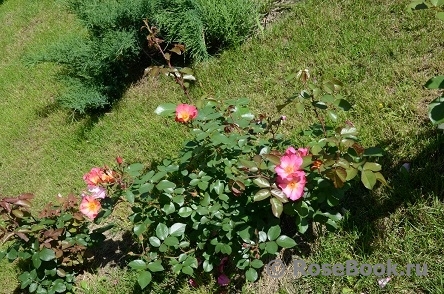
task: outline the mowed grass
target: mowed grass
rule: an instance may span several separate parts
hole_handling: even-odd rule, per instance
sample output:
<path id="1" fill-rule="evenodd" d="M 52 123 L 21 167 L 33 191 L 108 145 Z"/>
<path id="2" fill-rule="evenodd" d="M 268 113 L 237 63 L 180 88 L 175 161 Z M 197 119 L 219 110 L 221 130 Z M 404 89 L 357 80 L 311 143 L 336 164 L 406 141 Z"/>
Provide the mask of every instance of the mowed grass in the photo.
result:
<path id="1" fill-rule="evenodd" d="M 381 290 L 378 285 L 376 276 L 340 277 L 306 277 L 298 279 L 289 276 L 279 281 L 264 277 L 256 284 L 243 286 L 243 292 L 279 293 L 437 293 L 443 289 L 444 277 L 442 268 L 444 219 L 443 191 L 444 185 L 444 143 L 442 132 L 430 125 L 426 116 L 427 104 L 439 93 L 423 89 L 422 85 L 431 77 L 444 71 L 443 24 L 429 10 L 409 14 L 404 11 L 408 1 L 306 1 L 295 4 L 291 11 L 239 48 L 230 50 L 207 62 L 194 66 L 198 82 L 191 92 L 194 98 L 209 97 L 220 99 L 247 97 L 251 99 L 254 110 L 272 115 L 288 115 L 284 131 L 294 139 L 295 145 L 303 145 L 308 141 L 297 134 L 315 120 L 309 112 L 300 117 L 290 105 L 278 114 L 276 107 L 301 88 L 294 82 L 286 79 L 293 72 L 307 68 L 318 81 L 334 77 L 344 82 L 353 110 L 340 116 L 342 121 L 348 119 L 357 126 L 364 146 L 381 146 L 387 153 L 381 161 L 391 188 L 380 188 L 371 193 L 359 187 L 349 194 L 342 206 L 348 213 L 337 233 L 316 232 L 302 239 L 300 249 L 292 252 L 310 263 L 343 263 L 350 258 L 362 263 L 385 263 L 389 258 L 403 267 L 408 263 L 427 263 L 429 276 L 423 277 L 395 277 Z M 24 6 L 18 1 L 8 0 L 0 4 L 0 44 L 3 54 L 0 59 L 0 194 L 11 196 L 24 192 L 33 192 L 36 196 L 35 202 L 39 208 L 59 194 L 80 193 L 84 187 L 82 175 L 94 166 L 112 163 L 118 154 L 130 162 L 140 161 L 146 164 L 175 154 L 186 135 L 174 122 L 159 118 L 153 112 L 159 103 L 186 101 L 179 88 L 167 79 L 153 80 L 145 79 L 134 85 L 110 112 L 95 117 L 75 119 L 66 111 L 56 107 L 54 99 L 63 87 L 54 76 L 58 69 L 51 65 L 28 66 L 23 58 L 63 35 L 84 32 L 76 20 L 53 1 L 42 0 Z M 95 270 L 83 276 L 84 286 L 79 292 L 92 293 L 138 293 L 135 276 L 123 270 L 109 268 L 105 271 Z M 166 277 L 151 292 L 190 293 L 186 280 Z M 2 261 L 0 291 L 10 294 L 16 286 L 13 282 L 17 269 Z M 202 286 L 197 293 L 213 293 L 217 288 L 213 286 Z M 399 171 L 403 162 L 411 163 L 410 173 Z"/>

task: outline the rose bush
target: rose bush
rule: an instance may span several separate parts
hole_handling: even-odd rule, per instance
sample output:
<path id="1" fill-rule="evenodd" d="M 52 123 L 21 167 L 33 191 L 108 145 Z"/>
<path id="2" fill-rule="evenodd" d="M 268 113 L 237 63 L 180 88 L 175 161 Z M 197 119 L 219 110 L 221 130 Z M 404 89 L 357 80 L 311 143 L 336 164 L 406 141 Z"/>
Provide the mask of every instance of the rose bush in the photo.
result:
<path id="1" fill-rule="evenodd" d="M 193 138 L 186 142 L 178 157 L 164 160 L 154 169 L 145 171 L 142 164 L 131 164 L 126 171 L 133 178 L 132 185 L 123 193 L 132 206 L 133 213 L 130 218 L 134 225 L 135 238 L 140 244 L 140 251 L 137 258 L 129 263 L 130 267 L 139 272 L 138 281 L 142 289 L 151 282 L 152 274 L 170 268 L 174 273 L 194 276 L 198 271 L 213 272 L 220 285 L 227 285 L 230 279 L 223 269 L 227 263 L 245 273 L 247 280 L 255 281 L 266 259 L 276 256 L 282 248 L 291 248 L 297 245 L 293 238 L 283 233 L 282 222 L 291 222 L 298 234 L 303 234 L 311 221 L 321 223 L 333 230 L 341 218 L 338 206 L 345 193 L 357 178 L 368 188 L 372 189 L 378 180 L 386 185 L 379 163 L 369 161 L 372 156 L 381 156 L 381 150 L 377 148 L 364 149 L 358 142 L 356 128 L 350 123 L 342 127 L 334 128 L 326 126 L 324 120 L 304 132 L 315 138 L 308 146 L 296 148 L 277 131 L 286 118 L 282 116 L 274 120 L 263 115 L 255 116 L 248 107 L 248 99 L 221 101 L 212 100 L 200 102 L 200 106 L 165 104 L 159 106 L 155 112 L 166 117 L 175 117 L 176 121 L 187 124 Z M 332 116 L 336 108 L 349 109 L 351 105 L 336 92 L 341 86 L 337 80 L 325 82 L 322 89 L 314 86 L 298 95 L 298 104 L 310 101 L 316 115 L 320 118 L 319 111 L 327 109 Z"/>
<path id="2" fill-rule="evenodd" d="M 169 269 L 177 275 L 188 275 L 190 286 L 198 286 L 193 277 L 199 272 L 213 273 L 220 286 L 227 286 L 237 273 L 244 273 L 247 280 L 255 281 L 267 259 L 276 257 L 282 250 L 297 246 L 294 236 L 306 233 L 310 222 L 322 223 L 328 229 L 335 229 L 341 219 L 340 202 L 349 188 L 358 180 L 371 190 L 377 181 L 386 184 L 381 172 L 381 165 L 370 160 L 381 155 L 381 149 L 373 147 L 366 149 L 359 144 L 356 129 L 351 122 L 336 127 L 328 126 L 321 113 L 325 111 L 331 122 L 337 121 L 336 109 L 348 110 L 352 107 L 338 92 L 343 85 L 337 80 L 327 81 L 321 86 L 307 84 L 309 73 L 305 70 L 298 73 L 304 85 L 310 86 L 279 107 L 295 102 L 298 112 L 303 112 L 308 103 L 319 123 L 302 132 L 313 140 L 305 146 L 296 146 L 278 132 L 281 124 L 287 121 L 286 115 L 274 119 L 263 114 L 255 115 L 248 109 L 248 99 L 217 101 L 212 99 L 201 101 L 196 104 L 162 104 L 154 112 L 183 124 L 192 134 L 176 158 L 165 159 L 148 171 L 142 163 L 126 164 L 121 157 L 116 157 L 117 167 L 94 167 L 83 176 L 87 189 L 78 197 L 71 195 L 58 205 L 50 204 L 37 218 L 29 212 L 31 195 L 25 194 L 15 198 L 0 199 L 0 212 L 7 224 L 2 230 L 3 243 L 8 242 L 7 250 L 0 254 L 12 261 L 18 258 L 28 260 L 32 270 L 26 270 L 19 277 L 22 289 L 28 288 L 29 292 L 48 293 L 71 291 L 76 273 L 81 272 L 89 258 L 88 250 L 105 239 L 103 232 L 107 229 L 106 220 L 120 201 L 128 201 L 132 211 L 129 218 L 133 226 L 134 239 L 139 245 L 128 266 L 138 272 L 138 283 L 141 288 L 147 287 L 152 279 L 152 275 Z M 96 226 L 104 222 L 104 226 L 91 230 L 91 223 Z M 295 230 L 283 230 L 284 226 Z"/>

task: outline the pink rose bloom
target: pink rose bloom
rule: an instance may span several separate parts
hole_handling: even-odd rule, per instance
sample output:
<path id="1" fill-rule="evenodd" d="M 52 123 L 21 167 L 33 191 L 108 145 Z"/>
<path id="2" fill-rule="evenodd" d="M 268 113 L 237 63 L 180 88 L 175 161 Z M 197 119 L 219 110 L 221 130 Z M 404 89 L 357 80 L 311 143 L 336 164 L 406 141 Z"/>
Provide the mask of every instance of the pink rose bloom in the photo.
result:
<path id="1" fill-rule="evenodd" d="M 101 204 L 100 203 L 97 199 L 92 196 L 84 196 L 80 204 L 80 212 L 92 220 L 96 219 L 95 218 L 98 214 L 101 208 Z"/>
<path id="2" fill-rule="evenodd" d="M 308 148 L 298 148 L 298 153 L 299 151 L 300 156 L 307 156 L 308 154 Z"/>
<path id="3" fill-rule="evenodd" d="M 293 147 L 288 147 L 284 155 L 295 155 L 304 156 L 308 155 L 308 148 L 298 148 L 297 152 Z"/>
<path id="4" fill-rule="evenodd" d="M 275 170 L 279 177 L 284 178 L 290 178 L 295 173 L 299 170 L 303 162 L 302 158 L 297 154 L 288 154 L 290 155 L 285 155 L 281 157 L 280 161 L 280 165 L 276 166 Z"/>
<path id="5" fill-rule="evenodd" d="M 176 111 L 176 115 L 175 120 L 178 122 L 183 123 L 187 123 L 196 117 L 198 114 L 197 108 L 195 106 L 186 104 L 181 104 L 177 106 Z"/>
<path id="6" fill-rule="evenodd" d="M 97 199 L 104 199 L 106 196 L 106 189 L 100 186 L 98 186 L 88 185 L 88 190 L 91 194 L 92 192 L 92 196 Z"/>
<path id="7" fill-rule="evenodd" d="M 83 178 L 87 185 L 90 185 L 95 186 L 102 182 L 102 176 L 103 172 L 101 168 L 99 168 L 95 167 L 90 170 L 90 172 L 84 175 Z"/>
<path id="8" fill-rule="evenodd" d="M 292 200 L 295 201 L 299 199 L 303 196 L 304 190 L 304 188 L 306 184 L 306 180 L 305 173 L 302 171 L 295 171 L 290 178 L 283 178 L 278 176 L 277 179 L 277 183 L 287 197 Z"/>
<path id="9" fill-rule="evenodd" d="M 230 279 L 224 274 L 220 274 L 222 275 L 219 275 L 218 280 L 218 284 L 221 286 L 226 286 L 230 283 Z"/>

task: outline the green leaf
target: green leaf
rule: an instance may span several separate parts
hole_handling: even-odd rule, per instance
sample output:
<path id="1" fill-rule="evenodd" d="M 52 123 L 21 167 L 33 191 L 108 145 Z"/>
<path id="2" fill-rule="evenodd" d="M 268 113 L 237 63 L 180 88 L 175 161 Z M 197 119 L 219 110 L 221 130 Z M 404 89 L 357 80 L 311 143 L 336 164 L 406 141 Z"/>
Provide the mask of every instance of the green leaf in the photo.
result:
<path id="1" fill-rule="evenodd" d="M 172 225 L 169 230 L 169 234 L 172 236 L 180 237 L 181 236 L 184 234 L 186 226 L 186 224 L 180 223 L 176 223 Z"/>
<path id="2" fill-rule="evenodd" d="M 436 17 L 442 21 L 444 21 L 444 12 L 437 12 L 436 15 Z"/>
<path id="3" fill-rule="evenodd" d="M 266 243 L 265 248 L 266 252 L 268 252 L 270 254 L 274 254 L 278 251 L 278 247 L 277 243 L 273 241 L 270 241 Z"/>
<path id="4" fill-rule="evenodd" d="M 315 101 L 317 102 L 313 102 L 312 105 L 317 108 L 324 110 L 328 108 L 328 107 L 324 102 L 320 101 Z"/>
<path id="5" fill-rule="evenodd" d="M 42 263 L 40 258 L 39 253 L 35 252 L 32 257 L 33 266 L 37 269 L 40 267 L 41 263 Z"/>
<path id="6" fill-rule="evenodd" d="M 260 178 L 256 178 L 253 180 L 253 184 L 254 183 L 261 188 L 266 188 L 270 187 L 270 184 L 268 180 L 264 178 L 258 177 Z"/>
<path id="7" fill-rule="evenodd" d="M 361 180 L 365 187 L 370 190 L 373 189 L 373 188 L 376 183 L 376 177 L 374 173 L 370 170 L 363 170 L 361 173 Z"/>
<path id="8" fill-rule="evenodd" d="M 347 177 L 346 176 L 346 181 L 348 181 L 354 178 L 355 178 L 358 173 L 358 170 L 357 169 L 350 166 L 350 167 L 346 169 Z"/>
<path id="9" fill-rule="evenodd" d="M 169 204 L 165 204 L 162 209 L 166 214 L 167 215 L 168 215 L 175 212 L 175 205 L 172 203 L 167 203 Z"/>
<path id="10" fill-rule="evenodd" d="M 14 260 L 18 257 L 18 253 L 16 249 L 14 247 L 10 249 L 6 256 L 9 260 Z"/>
<path id="11" fill-rule="evenodd" d="M 125 194 L 125 197 L 129 203 L 134 204 L 135 197 L 133 193 L 129 190 L 127 190 Z"/>
<path id="12" fill-rule="evenodd" d="M 213 266 L 208 260 L 204 260 L 203 264 L 203 268 L 205 272 L 211 272 L 213 270 Z"/>
<path id="13" fill-rule="evenodd" d="M 55 254 L 53 250 L 47 248 L 43 248 L 40 252 L 39 255 L 40 259 L 44 261 L 49 261 L 54 259 L 55 258 Z"/>
<path id="14" fill-rule="evenodd" d="M 148 271 L 142 271 L 144 272 L 140 272 L 138 276 L 138 280 L 139 286 L 143 289 L 151 282 L 152 276 L 150 272 Z"/>
<path id="15" fill-rule="evenodd" d="M 161 223 L 159 223 L 156 228 L 156 236 L 161 240 L 165 240 L 165 239 L 168 235 L 168 228 L 165 224 Z"/>
<path id="16" fill-rule="evenodd" d="M 260 190 L 255 194 L 253 199 L 255 200 L 253 201 L 259 201 L 263 200 L 267 198 L 271 195 L 271 193 L 269 189 L 262 189 Z"/>
<path id="17" fill-rule="evenodd" d="M 36 291 L 38 284 L 36 283 L 32 283 L 30 284 L 28 289 L 30 293 L 32 293 Z"/>
<path id="18" fill-rule="evenodd" d="M 131 176 L 135 177 L 139 176 L 141 171 L 144 169 L 144 165 L 140 163 L 134 163 L 127 167 L 127 171 Z"/>
<path id="19" fill-rule="evenodd" d="M 300 201 L 296 203 L 295 208 L 295 209 L 300 217 L 305 217 L 307 216 L 309 212 L 309 208 L 306 202 L 304 201 Z"/>
<path id="20" fill-rule="evenodd" d="M 161 240 L 160 242 L 159 238 L 153 236 L 148 239 L 148 240 L 152 246 L 157 247 L 159 247 L 161 243 Z"/>
<path id="21" fill-rule="evenodd" d="M 267 233 L 267 236 L 270 241 L 273 241 L 277 239 L 281 233 L 281 229 L 279 225 L 275 225 L 275 226 L 270 227 Z"/>
<path id="22" fill-rule="evenodd" d="M 363 170 L 370 170 L 376 172 L 380 171 L 382 168 L 380 164 L 372 162 L 366 162 L 363 166 Z"/>
<path id="23" fill-rule="evenodd" d="M 156 186 L 157 189 L 172 193 L 174 189 L 176 186 L 176 184 L 167 180 L 161 180 Z"/>
<path id="24" fill-rule="evenodd" d="M 347 100 L 343 99 L 336 99 L 334 103 L 335 105 L 345 111 L 346 111 L 350 110 L 352 106 Z"/>
<path id="25" fill-rule="evenodd" d="M 289 201 L 287 197 L 283 191 L 278 189 L 272 189 L 271 192 L 272 195 L 277 198 L 280 202 L 285 203 L 289 202 Z"/>
<path id="26" fill-rule="evenodd" d="M 54 283 L 53 287 L 52 288 L 55 292 L 60 293 L 65 293 L 67 289 L 64 281 L 60 279 L 57 279 Z"/>
<path id="27" fill-rule="evenodd" d="M 133 228 L 133 230 L 137 237 L 138 236 L 139 236 L 144 233 L 147 229 L 147 225 L 143 223 L 138 223 L 140 224 L 136 224 Z"/>
<path id="28" fill-rule="evenodd" d="M 189 207 L 184 207 L 180 208 L 178 212 L 179 216 L 183 217 L 187 217 L 191 215 L 193 211 L 193 209 Z"/>
<path id="29" fill-rule="evenodd" d="M 218 180 L 214 183 L 213 183 L 212 187 L 216 193 L 217 195 L 221 195 L 224 191 L 224 183 L 219 180 Z"/>
<path id="30" fill-rule="evenodd" d="M 147 268 L 147 265 L 145 261 L 138 259 L 140 260 L 135 260 L 131 261 L 128 265 L 129 266 L 133 269 L 138 270 L 142 270 Z"/>
<path id="31" fill-rule="evenodd" d="M 176 109 L 177 105 L 172 103 L 166 103 L 158 106 L 154 112 L 159 115 L 164 116 L 169 116 L 174 114 Z M 144 288 L 143 286 L 142 288 Z"/>
<path id="32" fill-rule="evenodd" d="M 291 238 L 285 235 L 281 235 L 276 241 L 276 243 L 280 246 L 284 248 L 291 248 L 295 246 L 296 244 L 296 242 Z"/>
<path id="33" fill-rule="evenodd" d="M 365 149 L 365 150 L 363 155 L 366 156 L 379 156 L 377 157 L 383 156 L 383 150 L 381 148 L 377 147 L 372 147 Z"/>
<path id="34" fill-rule="evenodd" d="M 184 274 L 191 275 L 189 276 L 193 275 L 194 269 L 193 271 L 192 267 L 188 266 L 184 266 L 182 267 L 182 271 Z"/>
<path id="35" fill-rule="evenodd" d="M 306 218 L 302 217 L 303 218 L 299 217 L 298 216 L 298 221 L 296 222 L 297 224 L 299 233 L 303 234 L 307 231 L 308 227 L 308 223 Z"/>
<path id="36" fill-rule="evenodd" d="M 138 190 L 140 194 L 149 193 L 151 192 L 154 186 L 154 184 L 152 183 L 145 183 L 143 184 L 142 184 Z"/>
<path id="37" fill-rule="evenodd" d="M 257 280 L 258 276 L 258 274 L 256 270 L 252 268 L 250 268 L 246 271 L 245 275 L 246 273 L 246 279 L 249 281 L 253 282 Z"/>
<path id="38" fill-rule="evenodd" d="M 304 103 L 298 102 L 297 102 L 295 106 L 296 106 L 296 110 L 298 114 L 302 114 L 304 112 L 305 108 L 303 104 Z"/>
<path id="39" fill-rule="evenodd" d="M 178 246 L 179 242 L 180 241 L 176 238 L 178 237 L 173 236 L 169 236 L 165 239 L 164 243 L 165 245 L 174 247 Z"/>
<path id="40" fill-rule="evenodd" d="M 261 260 L 257 259 L 255 259 L 251 262 L 251 266 L 254 268 L 258 268 L 256 269 L 262 268 L 264 264 Z"/>
<path id="41" fill-rule="evenodd" d="M 270 198 L 271 208 L 272 206 L 272 212 L 275 217 L 279 218 L 282 213 L 283 209 L 283 205 L 281 201 L 276 198 L 272 197 L 274 198 Z"/>
<path id="42" fill-rule="evenodd" d="M 433 124 L 439 124 L 444 122 L 444 95 L 443 97 L 439 97 L 432 101 L 429 106 L 429 117 Z"/>
<path id="43" fill-rule="evenodd" d="M 437 76 L 430 79 L 426 82 L 425 87 L 429 89 L 444 89 L 444 75 L 442 76 Z"/>
<path id="44" fill-rule="evenodd" d="M 159 252 L 166 252 L 168 250 L 168 246 L 165 244 L 161 244 L 161 246 L 159 246 Z"/>
<path id="45" fill-rule="evenodd" d="M 336 122 L 337 120 L 337 114 L 330 110 L 329 111 L 328 109 L 327 114 L 333 122 Z"/>

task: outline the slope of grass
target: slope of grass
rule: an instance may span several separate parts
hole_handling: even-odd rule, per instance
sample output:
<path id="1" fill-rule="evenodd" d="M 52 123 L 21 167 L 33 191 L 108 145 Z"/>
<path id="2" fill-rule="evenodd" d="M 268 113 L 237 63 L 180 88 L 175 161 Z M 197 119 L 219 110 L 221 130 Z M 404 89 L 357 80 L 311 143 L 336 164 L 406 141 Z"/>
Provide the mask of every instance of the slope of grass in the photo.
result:
<path id="1" fill-rule="evenodd" d="M 192 90 L 192 95 L 219 98 L 249 97 L 256 110 L 273 115 L 287 114 L 288 119 L 284 129 L 300 146 L 307 142 L 298 136 L 298 132 L 315 120 L 309 113 L 300 117 L 290 105 L 279 114 L 274 107 L 302 88 L 285 78 L 299 69 L 308 68 L 318 80 L 335 77 L 346 84 L 353 110 L 340 118 L 350 120 L 359 128 L 363 146 L 380 145 L 387 153 L 383 159 L 384 173 L 391 186 L 371 193 L 357 187 L 342 205 L 350 212 L 337 233 L 331 234 L 318 233 L 303 239 L 297 255 L 311 262 L 343 263 L 348 259 L 354 259 L 361 263 L 383 263 L 390 258 L 402 266 L 408 263 L 427 263 L 430 274 L 426 277 L 393 277 L 385 289 L 379 289 L 376 276 L 362 277 L 311 277 L 274 280 L 265 276 L 255 285 L 243 287 L 245 292 L 274 293 L 401 293 L 438 293 L 442 287 L 442 235 L 444 172 L 444 140 L 442 135 L 429 124 L 426 115 L 426 104 L 437 96 L 436 92 L 424 90 L 422 86 L 430 77 L 442 72 L 444 65 L 442 35 L 444 24 L 435 19 L 433 13 L 424 10 L 411 15 L 404 12 L 407 2 L 382 0 L 371 2 L 343 0 L 339 1 L 307 1 L 296 4 L 288 15 L 238 49 L 225 52 L 219 57 L 195 66 L 198 83 Z M 0 130 L 0 195 L 15 195 L 28 190 L 37 194 L 36 204 L 42 205 L 60 193 L 79 192 L 84 188 L 81 176 L 93 166 L 112 162 L 118 154 L 130 162 L 139 161 L 146 163 L 174 154 L 183 139 L 183 130 L 175 124 L 156 117 L 152 112 L 159 103 L 185 100 L 179 88 L 167 79 L 145 80 L 133 86 L 111 112 L 101 116 L 74 120 L 65 112 L 53 106 L 53 99 L 62 86 L 49 77 L 58 69 L 50 66 L 27 68 L 21 60 L 23 54 L 65 34 L 76 34 L 80 29 L 71 15 L 64 15 L 49 1 L 34 2 L 25 8 L 16 1 L 9 0 L 0 5 L 0 23 L 8 25 L 0 33 L 0 44 L 3 54 L 0 60 L 0 114 L 2 118 Z M 110 274 L 85 276 L 89 286 L 82 291 L 89 293 L 100 291 L 111 293 L 136 292 L 134 275 L 110 268 Z M 16 273 L 13 266 L 2 267 L 0 290 L 8 294 L 16 287 L 10 283 Z M 154 288 L 153 293 L 159 289 L 191 293 L 185 280 L 179 280 L 177 287 Z M 411 163 L 411 173 L 400 172 L 400 165 L 406 161 Z M 199 293 L 212 293 L 211 286 L 202 286 Z"/>

